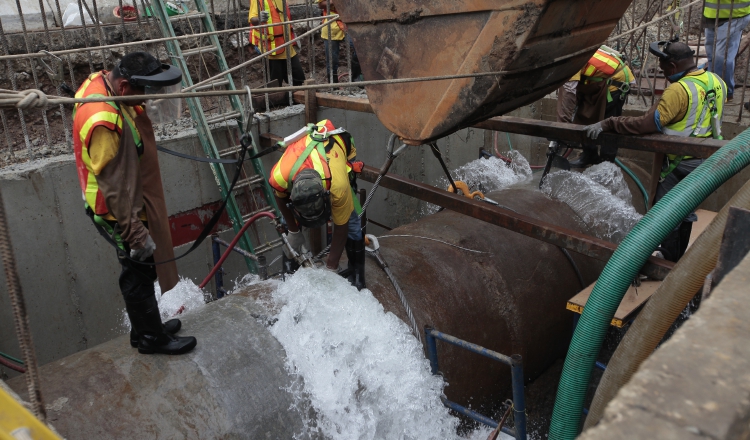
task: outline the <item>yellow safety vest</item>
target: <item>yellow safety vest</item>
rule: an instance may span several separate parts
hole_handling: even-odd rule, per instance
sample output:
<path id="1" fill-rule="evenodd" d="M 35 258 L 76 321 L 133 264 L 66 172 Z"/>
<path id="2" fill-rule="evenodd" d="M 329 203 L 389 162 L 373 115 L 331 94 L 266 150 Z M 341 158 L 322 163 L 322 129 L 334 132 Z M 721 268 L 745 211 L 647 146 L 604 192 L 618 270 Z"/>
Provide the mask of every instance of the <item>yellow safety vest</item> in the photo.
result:
<path id="1" fill-rule="evenodd" d="M 708 92 L 712 90 L 715 94 L 716 111 L 718 119 L 721 122 L 726 94 L 726 85 L 720 77 L 707 71 L 700 75 L 682 77 L 678 82 L 685 90 L 688 96 L 688 109 L 682 119 L 666 126 L 661 130 L 664 134 L 676 136 L 705 138 L 713 136 L 711 121 L 712 116 L 707 98 Z M 680 156 L 672 154 L 667 154 L 668 166 L 661 174 L 662 179 L 672 172 L 682 160 L 692 158 L 691 156 Z"/>
<path id="2" fill-rule="evenodd" d="M 703 11 L 705 18 L 714 19 L 717 17 L 717 10 L 719 19 L 726 19 L 730 17 L 730 10 L 732 18 L 738 18 L 750 14 L 750 1 L 736 0 L 734 2 L 734 6 L 732 6 L 732 0 L 705 0 L 705 6 Z"/>
<path id="3" fill-rule="evenodd" d="M 723 114 L 723 106 L 726 98 L 726 85 L 720 77 L 710 72 L 705 72 L 700 75 L 682 77 L 678 82 L 685 90 L 688 96 L 688 108 L 684 117 L 680 120 L 664 127 L 662 132 L 669 135 L 685 137 L 699 137 L 703 138 L 712 136 L 711 117 L 706 97 L 708 90 L 713 90 L 716 97 L 717 112 L 720 121 Z"/>

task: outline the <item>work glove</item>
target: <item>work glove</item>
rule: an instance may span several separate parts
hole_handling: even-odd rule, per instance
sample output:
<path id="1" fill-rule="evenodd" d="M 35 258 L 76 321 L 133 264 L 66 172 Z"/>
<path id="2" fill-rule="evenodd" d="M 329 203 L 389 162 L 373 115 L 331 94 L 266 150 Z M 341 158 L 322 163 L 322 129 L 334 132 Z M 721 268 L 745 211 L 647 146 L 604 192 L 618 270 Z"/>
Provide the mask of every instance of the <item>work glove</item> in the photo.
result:
<path id="1" fill-rule="evenodd" d="M 288 232 L 286 235 L 287 240 L 292 248 L 296 252 L 300 255 L 302 255 L 309 251 L 307 250 L 306 241 L 304 236 L 300 230 L 296 232 Z M 294 256 L 285 245 L 283 248 L 284 253 L 289 260 L 294 259 Z"/>
<path id="2" fill-rule="evenodd" d="M 588 125 L 584 127 L 584 131 L 585 131 L 587 137 L 591 139 L 597 139 L 600 133 L 601 134 L 603 130 L 601 121 L 594 124 Z"/>
<path id="3" fill-rule="evenodd" d="M 259 15 L 259 19 L 260 23 L 264 24 L 267 23 L 270 17 L 270 16 L 269 12 L 265 11 L 260 11 Z"/>
<path id="4" fill-rule="evenodd" d="M 142 248 L 135 249 L 131 249 L 130 254 L 130 258 L 140 261 L 143 261 L 152 256 L 156 248 L 156 246 L 153 240 L 150 235 L 147 235 L 146 242 Z"/>

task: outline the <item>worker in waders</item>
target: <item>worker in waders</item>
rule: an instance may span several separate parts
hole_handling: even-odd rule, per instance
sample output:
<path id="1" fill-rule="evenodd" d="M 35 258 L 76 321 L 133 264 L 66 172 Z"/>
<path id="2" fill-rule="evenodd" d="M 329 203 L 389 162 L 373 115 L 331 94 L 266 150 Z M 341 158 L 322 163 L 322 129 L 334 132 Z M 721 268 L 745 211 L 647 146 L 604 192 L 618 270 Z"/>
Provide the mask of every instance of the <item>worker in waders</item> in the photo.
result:
<path id="1" fill-rule="evenodd" d="M 356 161 L 356 150 L 352 136 L 342 128 L 336 129 L 330 120 L 323 120 L 315 124 L 311 124 L 299 132 L 298 139 L 291 139 L 283 155 L 272 169 L 269 182 L 274 190 L 277 203 L 288 227 L 287 239 L 294 251 L 301 255 L 309 252 L 300 227 L 314 228 L 323 226 L 331 217 L 334 225 L 330 249 L 325 268 L 346 277 L 358 289 L 365 288 L 365 250 L 359 215 L 362 210 L 355 194 L 356 174 L 361 172 L 362 163 Z M 345 249 L 348 260 L 348 269 L 339 269 L 339 260 Z M 284 248 L 288 258 L 292 259 L 289 250 Z"/>
<path id="2" fill-rule="evenodd" d="M 623 60 L 620 53 L 606 46 L 601 46 L 589 60 L 584 67 L 558 90 L 557 113 L 557 121 L 561 122 L 588 125 L 610 117 L 622 115 L 623 108 L 631 85 L 634 81 L 633 73 Z M 614 162 L 617 152 L 617 147 L 601 146 L 601 154 L 597 153 L 597 146 L 584 146 L 582 154 L 574 161 L 569 164 L 574 168 L 581 168 L 605 161 Z"/>
<path id="3" fill-rule="evenodd" d="M 595 140 L 602 131 L 612 131 L 623 134 L 646 134 L 658 132 L 674 136 L 722 139 L 721 126 L 724 105 L 726 101 L 727 91 L 724 81 L 717 75 L 696 67 L 694 52 L 686 44 L 676 41 L 652 42 L 649 49 L 659 60 L 659 64 L 665 76 L 671 83 L 664 92 L 659 102 L 641 117 L 614 117 L 585 127 L 586 135 Z M 664 160 L 654 203 L 658 203 L 661 198 L 691 172 L 702 163 L 704 159 L 667 154 Z M 666 250 L 665 257 L 671 261 L 677 261 L 684 253 L 688 243 L 693 222 L 697 220 L 695 213 L 691 213 L 667 238 L 662 244 L 662 248 Z"/>
<path id="4" fill-rule="evenodd" d="M 197 344 L 195 337 L 178 337 L 173 335 L 182 327 L 180 321 L 175 319 L 162 323 L 155 293 L 154 283 L 158 277 L 162 293 L 170 290 L 178 281 L 168 219 L 159 169 L 153 128 L 143 106 L 144 100 L 137 99 L 130 101 L 89 102 L 76 104 L 74 111 L 74 150 L 79 180 L 87 213 L 106 240 L 116 248 L 122 270 L 119 279 L 119 285 L 131 324 L 130 343 L 141 353 L 181 354 L 192 350 Z M 149 53 L 135 52 L 124 56 L 114 70 L 93 73 L 85 80 L 76 94 L 76 98 L 143 95 L 151 93 L 160 93 L 163 87 L 180 83 L 181 75 L 179 69 L 161 63 Z M 154 265 L 155 258 L 169 263 Z"/>

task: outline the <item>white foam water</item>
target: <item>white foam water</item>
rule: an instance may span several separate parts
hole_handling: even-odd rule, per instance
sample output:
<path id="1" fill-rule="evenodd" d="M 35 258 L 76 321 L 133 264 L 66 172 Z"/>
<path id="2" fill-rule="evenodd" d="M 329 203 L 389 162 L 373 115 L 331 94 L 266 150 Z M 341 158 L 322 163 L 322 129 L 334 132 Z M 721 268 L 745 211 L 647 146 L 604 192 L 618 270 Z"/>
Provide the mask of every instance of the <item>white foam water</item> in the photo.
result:
<path id="1" fill-rule="evenodd" d="M 204 292 L 189 278 L 180 277 L 178 284 L 172 289 L 162 295 L 158 282 L 154 283 L 155 292 L 162 320 L 165 321 L 173 318 L 179 315 L 183 315 L 204 306 L 206 301 Z M 126 333 L 130 331 L 131 325 L 125 309 L 123 309 L 121 325 L 122 333 Z"/>
<path id="2" fill-rule="evenodd" d="M 302 269 L 279 285 L 273 295 L 274 302 L 282 306 L 271 331 L 287 352 L 286 369 L 299 381 L 291 388 L 300 406 L 309 401 L 315 411 L 299 411 L 309 415 L 306 421 L 306 432 L 300 433 L 297 438 L 322 437 L 330 439 L 441 439 L 458 438 L 456 431 L 459 422 L 441 402 L 440 398 L 446 385 L 441 377 L 432 375 L 421 345 L 411 334 L 408 326 L 393 314 L 385 311 L 369 290 L 358 291 L 343 278 L 325 270 Z M 485 439 L 490 431 L 487 427 L 471 432 L 469 438 Z"/>
<path id="3" fill-rule="evenodd" d="M 472 192 L 478 190 L 484 193 L 499 190 L 530 179 L 532 175 L 532 171 L 526 158 L 517 151 L 513 150 L 502 154 L 512 160 L 510 164 L 497 157 L 483 158 L 474 160 L 453 170 L 451 174 L 454 180 L 466 182 Z M 438 205 L 428 204 L 422 209 L 422 215 L 428 215 L 436 213 L 439 209 Z M 435 186 L 444 189 L 449 187 L 449 182 L 445 176 L 441 176 Z"/>
<path id="4" fill-rule="evenodd" d="M 572 208 L 585 225 L 589 227 L 596 237 L 619 244 L 642 217 L 631 204 L 632 197 L 620 170 L 613 164 L 592 166 L 593 170 L 582 173 L 567 171 L 559 171 L 549 174 L 545 179 L 540 190 L 550 198 L 562 201 Z"/>

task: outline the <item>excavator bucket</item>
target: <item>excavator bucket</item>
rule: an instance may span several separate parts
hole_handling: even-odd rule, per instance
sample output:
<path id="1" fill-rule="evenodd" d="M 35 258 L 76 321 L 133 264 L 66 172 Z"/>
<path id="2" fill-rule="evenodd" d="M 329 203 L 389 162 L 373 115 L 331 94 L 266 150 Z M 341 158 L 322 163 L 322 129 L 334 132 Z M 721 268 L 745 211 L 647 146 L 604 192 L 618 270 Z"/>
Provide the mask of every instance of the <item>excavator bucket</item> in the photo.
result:
<path id="1" fill-rule="evenodd" d="M 504 114 L 539 99 L 557 88 L 583 66 L 599 45 L 605 41 L 631 1 L 593 0 L 336 0 L 336 7 L 349 29 L 366 80 L 443 76 L 489 72 L 508 72 L 490 76 L 370 86 L 366 88 L 370 103 L 380 121 L 406 143 L 418 146 L 493 116 Z"/>

